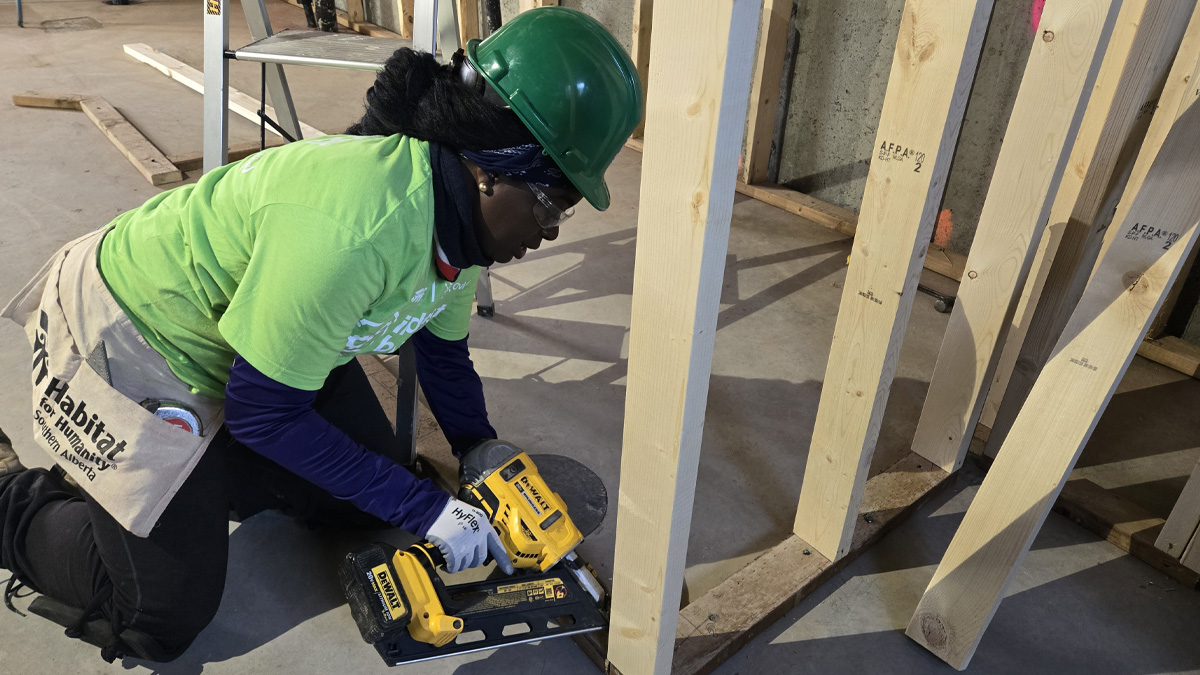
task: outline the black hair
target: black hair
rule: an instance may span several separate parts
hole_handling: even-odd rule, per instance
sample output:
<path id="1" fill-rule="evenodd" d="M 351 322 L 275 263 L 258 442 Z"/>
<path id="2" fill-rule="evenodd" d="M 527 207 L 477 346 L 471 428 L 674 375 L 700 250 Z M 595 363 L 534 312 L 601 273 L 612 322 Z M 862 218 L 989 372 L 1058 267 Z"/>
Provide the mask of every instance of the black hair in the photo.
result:
<path id="1" fill-rule="evenodd" d="M 402 48 L 395 51 L 378 74 L 375 83 L 367 92 L 365 115 L 345 132 L 351 135 L 385 135 L 402 134 L 419 140 L 438 143 L 457 150 L 473 151 L 497 149 L 538 142 L 512 110 L 487 102 L 463 83 L 453 67 L 440 64 L 433 55 L 408 48 Z"/>

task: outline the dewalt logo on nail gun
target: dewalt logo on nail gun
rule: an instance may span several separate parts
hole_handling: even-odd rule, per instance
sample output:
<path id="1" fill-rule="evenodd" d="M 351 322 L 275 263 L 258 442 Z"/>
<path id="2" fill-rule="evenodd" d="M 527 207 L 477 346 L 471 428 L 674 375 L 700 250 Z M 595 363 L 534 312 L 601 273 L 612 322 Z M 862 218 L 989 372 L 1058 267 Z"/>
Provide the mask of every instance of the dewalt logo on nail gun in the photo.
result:
<path id="1" fill-rule="evenodd" d="M 404 604 L 397 590 L 396 585 L 386 565 L 380 565 L 372 568 L 372 574 L 378 591 L 383 599 L 388 612 L 392 620 L 396 620 L 402 617 L 406 612 Z"/>
<path id="2" fill-rule="evenodd" d="M 552 510 L 547 500 L 542 496 L 526 475 L 522 475 L 519 480 L 514 486 L 534 509 L 537 515 L 540 516 L 546 511 Z"/>

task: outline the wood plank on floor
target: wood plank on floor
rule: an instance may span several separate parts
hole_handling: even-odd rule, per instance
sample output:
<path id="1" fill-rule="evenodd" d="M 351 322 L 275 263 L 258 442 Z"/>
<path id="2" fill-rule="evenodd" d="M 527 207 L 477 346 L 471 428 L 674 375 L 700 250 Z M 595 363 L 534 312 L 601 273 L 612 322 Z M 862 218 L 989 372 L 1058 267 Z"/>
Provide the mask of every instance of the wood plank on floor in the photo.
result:
<path id="1" fill-rule="evenodd" d="M 183 177 L 181 171 L 173 164 L 123 116 L 104 99 L 98 96 L 87 96 L 80 101 L 81 108 L 88 117 L 151 184 L 157 186 L 181 181 Z"/>
<path id="2" fill-rule="evenodd" d="M 1084 478 L 1072 478 L 1067 481 L 1052 509 L 1167 575 L 1189 588 L 1196 588 L 1200 579 L 1200 575 L 1184 567 L 1179 561 L 1156 548 L 1155 542 L 1165 523 L 1163 519 L 1155 516 L 1144 508 Z"/>
<path id="3" fill-rule="evenodd" d="M 781 186 L 766 184 L 749 185 L 739 180 L 736 188 L 738 192 L 772 205 L 816 223 L 847 235 L 853 236 L 857 230 L 858 215 L 852 211 L 811 197 L 802 193 Z"/>
<path id="4" fill-rule="evenodd" d="M 909 453 L 904 459 L 867 481 L 850 550 L 839 560 L 833 563 L 800 537 L 791 536 L 681 610 L 672 669 L 673 675 L 702 675 L 709 673 L 865 551 L 888 531 L 901 522 L 940 488 L 949 483 L 950 475 L 915 453 Z"/>
<path id="5" fill-rule="evenodd" d="M 1177 337 L 1171 336 L 1167 336 L 1156 339 L 1146 339 L 1139 345 L 1138 354 L 1148 359 L 1189 376 L 1200 378 L 1200 347 Z"/>
<path id="6" fill-rule="evenodd" d="M 182 169 L 165 156 L 118 111 L 102 97 L 73 94 L 43 94 L 28 92 L 12 95 L 13 103 L 19 106 L 83 111 L 88 117 L 151 184 L 156 186 L 182 181 Z"/>
<path id="7" fill-rule="evenodd" d="M 1142 506 L 1123 497 L 1113 490 L 1106 489 L 1085 478 L 1073 477 L 1068 480 L 1053 506 L 1053 510 L 1187 587 L 1200 590 L 1200 575 L 1184 567 L 1177 558 L 1158 550 L 1156 540 L 1160 538 L 1165 521 Z M 995 460 L 983 454 L 981 440 L 986 441 L 991 430 L 980 424 L 976 429 L 977 444 L 971 451 L 975 462 L 986 471 Z"/>
<path id="8" fill-rule="evenodd" d="M 33 92 L 27 92 L 12 95 L 14 105 L 25 107 L 52 108 L 70 110 L 81 110 L 81 102 L 85 96 L 77 94 L 44 94 Z"/>

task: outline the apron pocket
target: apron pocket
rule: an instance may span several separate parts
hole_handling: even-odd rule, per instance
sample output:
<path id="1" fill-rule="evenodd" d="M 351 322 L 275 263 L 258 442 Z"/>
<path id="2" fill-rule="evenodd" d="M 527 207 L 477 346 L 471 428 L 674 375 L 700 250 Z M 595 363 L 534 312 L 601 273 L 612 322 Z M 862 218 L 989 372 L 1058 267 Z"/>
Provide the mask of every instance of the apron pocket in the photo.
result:
<path id="1" fill-rule="evenodd" d="M 170 501 L 201 457 L 213 435 L 197 436 L 162 419 L 112 388 L 87 364 L 78 368 L 71 380 L 65 381 L 48 375 L 38 382 L 35 372 L 33 396 L 34 430 L 37 441 L 71 477 L 75 479 L 110 515 L 136 536 L 146 537 Z"/>

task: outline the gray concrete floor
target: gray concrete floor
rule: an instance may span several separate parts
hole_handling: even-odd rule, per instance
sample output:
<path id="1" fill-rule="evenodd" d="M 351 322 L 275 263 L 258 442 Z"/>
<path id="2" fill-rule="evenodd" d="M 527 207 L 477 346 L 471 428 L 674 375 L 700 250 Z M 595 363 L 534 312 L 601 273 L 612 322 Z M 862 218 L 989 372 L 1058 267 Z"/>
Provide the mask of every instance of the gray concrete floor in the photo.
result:
<path id="1" fill-rule="evenodd" d="M 849 241 L 767 205 L 737 198 L 721 305 L 684 597 L 697 597 L 789 534 L 841 290 Z M 6 132 L 0 151 L 0 297 L 13 294 L 57 247 L 156 193 L 81 113 L 15 108 L 9 95 L 29 90 L 104 95 L 167 154 L 198 150 L 201 133 L 199 96 L 123 54 L 121 44 L 143 41 L 197 67 L 201 66 L 200 5 L 182 0 L 153 0 L 117 8 L 93 0 L 26 2 L 26 29 L 18 30 L 12 4 L 0 5 L 0 121 Z M 559 241 L 495 271 L 497 318 L 473 320 L 472 351 L 485 385 L 493 422 L 502 435 L 534 452 L 559 452 L 581 460 L 600 474 L 616 504 L 639 179 L 639 154 L 626 150 L 609 173 L 615 204 L 603 215 L 584 207 Z M 372 650 L 360 641 L 334 581 L 333 562 L 358 538 L 305 531 L 283 518 L 264 514 L 232 530 L 228 586 L 218 618 L 179 662 L 159 667 L 130 660 L 112 667 L 41 619 L 0 612 L 0 673 L 63 672 L 247 673 L 280 670 L 299 673 L 386 672 Z M 1200 597 L 1053 514 L 982 645 L 973 669 L 988 672 L 1182 672 L 1200 669 L 1200 650 L 1194 643 Z M 970 471 L 947 494 L 888 537 L 723 667 L 721 672 L 902 672 L 949 671 L 901 633 L 971 497 L 978 474 Z M 1167 510 L 1200 450 L 1195 414 L 1200 384 L 1138 359 L 1100 428 L 1080 467 L 1095 481 Z M 923 295 L 915 304 L 873 467 L 880 471 L 907 452 L 946 322 Z M 288 73 L 302 120 L 326 131 L 342 130 L 357 117 L 370 74 L 295 68 Z M 589 672 L 590 664 L 570 641 L 558 640 L 402 669 L 427 673 Z M 27 343 L 16 325 L 0 325 L 0 417 L 27 463 L 42 464 L 25 420 Z M 611 580 L 615 517 L 582 544 L 582 555 Z M 233 85 L 256 96 L 258 68 L 234 63 Z M 302 25 L 301 10 L 269 2 L 275 28 Z M 101 27 L 89 30 L 42 28 L 42 22 L 91 16 Z M 233 141 L 256 139 L 257 128 L 234 117 Z M 233 8 L 234 43 L 249 41 L 239 9 Z"/>

